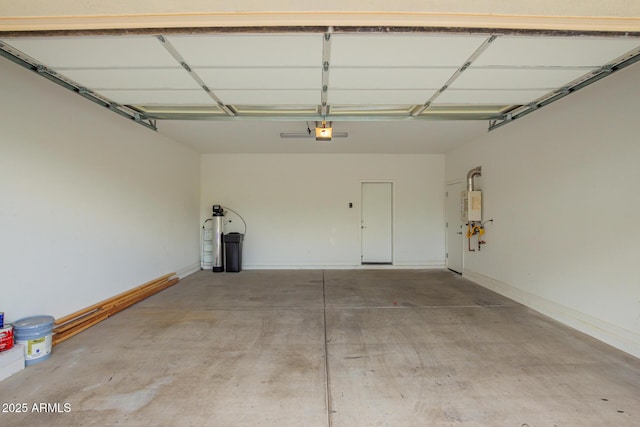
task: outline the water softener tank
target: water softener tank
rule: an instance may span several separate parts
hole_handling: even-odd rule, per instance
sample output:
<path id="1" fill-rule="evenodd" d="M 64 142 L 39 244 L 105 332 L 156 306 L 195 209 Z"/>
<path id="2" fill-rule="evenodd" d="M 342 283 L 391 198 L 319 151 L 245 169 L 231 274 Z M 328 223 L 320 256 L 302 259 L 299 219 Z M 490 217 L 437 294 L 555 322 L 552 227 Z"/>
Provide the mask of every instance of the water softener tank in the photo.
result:
<path id="1" fill-rule="evenodd" d="M 212 212 L 213 217 L 212 220 L 213 224 L 212 228 L 213 246 L 212 250 L 213 260 L 212 265 L 213 263 L 212 272 L 224 272 L 224 253 L 223 238 L 224 232 L 223 228 L 224 224 L 224 209 L 219 205 L 213 205 Z"/>

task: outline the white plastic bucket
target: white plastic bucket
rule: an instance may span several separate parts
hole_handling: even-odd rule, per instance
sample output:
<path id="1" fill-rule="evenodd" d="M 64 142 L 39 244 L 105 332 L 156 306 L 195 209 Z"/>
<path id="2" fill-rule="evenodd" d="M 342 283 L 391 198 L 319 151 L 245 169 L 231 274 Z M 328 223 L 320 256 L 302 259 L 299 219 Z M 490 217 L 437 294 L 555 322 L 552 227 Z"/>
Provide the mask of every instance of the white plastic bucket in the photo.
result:
<path id="1" fill-rule="evenodd" d="M 34 316 L 21 319 L 13 323 L 15 343 L 24 345 L 25 351 L 25 365 L 31 365 L 45 360 L 49 358 L 51 353 L 54 317 L 43 315 L 41 316 Z"/>

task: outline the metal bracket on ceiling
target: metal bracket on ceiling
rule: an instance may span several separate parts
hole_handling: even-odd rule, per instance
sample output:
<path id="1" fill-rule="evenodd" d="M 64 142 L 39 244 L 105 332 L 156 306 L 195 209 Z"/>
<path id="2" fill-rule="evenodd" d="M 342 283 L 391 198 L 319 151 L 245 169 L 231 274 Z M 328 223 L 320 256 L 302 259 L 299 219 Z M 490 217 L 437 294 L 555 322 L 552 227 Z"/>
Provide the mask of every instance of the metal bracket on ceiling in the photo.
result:
<path id="1" fill-rule="evenodd" d="M 600 68 L 596 73 L 600 72 L 601 73 L 611 73 L 613 70 L 613 66 L 609 64 Z"/>
<path id="2" fill-rule="evenodd" d="M 322 65 L 322 79 L 321 102 L 323 112 L 323 118 L 327 116 L 328 110 L 328 100 L 329 78 L 330 65 L 331 47 L 331 37 L 333 29 L 331 26 L 328 30 L 323 36 Z"/>
<path id="3" fill-rule="evenodd" d="M 427 109 L 429 108 L 430 104 L 430 102 L 429 101 L 424 104 L 420 106 L 414 107 L 414 109 L 410 112 L 410 116 L 412 117 L 416 117 L 418 116 Z"/>
<path id="4" fill-rule="evenodd" d="M 181 55 L 169 41 L 163 35 L 157 35 L 156 38 L 160 41 L 162 45 L 168 52 L 189 74 L 215 103 L 223 111 L 229 116 L 233 117 L 236 115 L 206 84 L 201 78 L 189 65 Z"/>
<path id="5" fill-rule="evenodd" d="M 57 74 L 54 72 L 53 72 L 46 67 L 42 65 L 36 64 L 38 65 L 35 65 L 37 73 L 41 74 L 46 73 L 53 75 Z"/>
<path id="6" fill-rule="evenodd" d="M 135 112 L 108 99 L 98 95 L 70 79 L 61 76 L 49 68 L 8 45 L 3 43 L 0 47 L 0 56 L 4 57 L 30 71 L 34 72 L 38 75 L 103 107 L 152 130 L 157 131 L 155 121 L 148 120 L 141 117 L 136 117 Z"/>
<path id="7" fill-rule="evenodd" d="M 525 105 L 511 112 L 508 117 L 496 120 L 494 123 L 490 123 L 488 131 L 490 131 L 512 122 L 569 95 L 606 77 L 639 61 L 640 61 L 640 47 L 613 63 L 607 64 L 575 80 L 570 84 L 562 87 L 550 93 L 527 105 Z"/>
<path id="8" fill-rule="evenodd" d="M 497 39 L 498 35 L 491 35 L 476 49 L 463 65 L 457 69 L 454 73 L 441 88 L 432 95 L 422 106 L 415 109 L 411 113 L 411 117 L 417 117 L 430 107 L 435 100 L 437 98 L 450 87 L 453 82 L 465 71 L 469 68 L 476 59 Z"/>

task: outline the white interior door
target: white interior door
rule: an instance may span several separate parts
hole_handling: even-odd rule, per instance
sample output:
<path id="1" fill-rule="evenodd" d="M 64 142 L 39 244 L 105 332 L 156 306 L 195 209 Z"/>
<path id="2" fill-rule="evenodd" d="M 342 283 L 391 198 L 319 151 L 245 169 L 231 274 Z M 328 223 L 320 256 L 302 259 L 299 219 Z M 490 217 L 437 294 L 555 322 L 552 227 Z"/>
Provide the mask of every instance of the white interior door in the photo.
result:
<path id="1" fill-rule="evenodd" d="M 393 225 L 392 205 L 393 195 L 393 187 L 391 182 L 374 182 L 370 183 L 362 183 L 362 214 L 361 218 L 362 244 L 362 264 L 392 264 L 393 242 L 393 235 L 392 231 Z"/>
<path id="2" fill-rule="evenodd" d="M 461 215 L 461 194 L 464 189 L 465 182 L 460 182 L 447 185 L 446 210 L 446 250 L 447 254 L 446 261 L 447 268 L 458 273 L 462 273 L 463 265 L 463 225 Z"/>

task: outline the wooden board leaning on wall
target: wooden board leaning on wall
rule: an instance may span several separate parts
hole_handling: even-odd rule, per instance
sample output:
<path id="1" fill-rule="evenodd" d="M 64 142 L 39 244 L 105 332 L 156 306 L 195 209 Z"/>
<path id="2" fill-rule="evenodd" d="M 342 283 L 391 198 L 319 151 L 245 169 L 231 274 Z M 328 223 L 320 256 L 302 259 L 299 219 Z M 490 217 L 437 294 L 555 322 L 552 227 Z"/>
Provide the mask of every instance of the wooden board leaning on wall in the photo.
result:
<path id="1" fill-rule="evenodd" d="M 53 345 L 56 345 L 100 322 L 121 311 L 165 289 L 178 283 L 179 279 L 174 272 L 162 276 L 137 287 L 95 304 L 55 320 L 54 327 Z"/>

